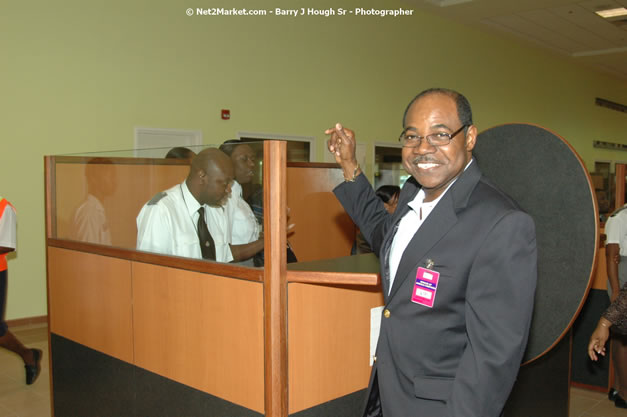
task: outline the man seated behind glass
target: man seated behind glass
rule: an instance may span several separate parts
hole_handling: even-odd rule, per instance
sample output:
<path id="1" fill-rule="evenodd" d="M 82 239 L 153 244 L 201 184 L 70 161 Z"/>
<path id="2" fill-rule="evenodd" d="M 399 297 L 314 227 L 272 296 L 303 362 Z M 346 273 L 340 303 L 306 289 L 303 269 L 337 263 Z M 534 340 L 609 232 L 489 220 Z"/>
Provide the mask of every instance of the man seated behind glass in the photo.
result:
<path id="1" fill-rule="evenodd" d="M 234 174 L 232 163 L 229 157 L 219 150 L 211 148 L 199 153 L 192 161 L 189 174 L 185 181 L 163 192 L 159 193 L 144 205 L 137 218 L 137 250 L 156 252 L 163 254 L 228 262 L 246 259 L 264 247 L 262 240 L 243 245 L 230 245 L 228 234 L 219 232 L 225 227 L 217 227 L 207 215 L 207 207 L 219 207 L 225 204 L 231 191 Z M 208 236 L 202 240 L 205 249 L 201 249 L 201 240 L 202 230 L 208 223 Z"/>

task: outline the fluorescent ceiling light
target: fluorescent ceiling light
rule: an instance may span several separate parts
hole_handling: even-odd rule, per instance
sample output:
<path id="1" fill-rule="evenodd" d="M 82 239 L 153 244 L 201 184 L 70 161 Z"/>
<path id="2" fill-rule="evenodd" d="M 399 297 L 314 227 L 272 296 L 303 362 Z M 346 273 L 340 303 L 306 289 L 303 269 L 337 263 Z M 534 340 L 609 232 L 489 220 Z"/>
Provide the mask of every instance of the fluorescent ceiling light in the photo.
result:
<path id="1" fill-rule="evenodd" d="M 627 8 L 623 7 L 619 7 L 621 8 L 608 9 L 594 12 L 598 15 L 604 18 L 610 18 L 614 17 L 627 15 Z"/>

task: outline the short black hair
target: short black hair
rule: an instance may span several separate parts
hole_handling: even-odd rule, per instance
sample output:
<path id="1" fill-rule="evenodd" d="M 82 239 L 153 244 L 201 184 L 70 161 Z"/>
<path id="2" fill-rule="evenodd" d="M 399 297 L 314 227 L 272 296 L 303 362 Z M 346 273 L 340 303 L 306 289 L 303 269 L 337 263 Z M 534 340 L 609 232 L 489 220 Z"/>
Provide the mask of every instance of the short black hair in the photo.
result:
<path id="1" fill-rule="evenodd" d="M 193 158 L 196 154 L 191 150 L 185 147 L 174 147 L 168 151 L 165 157 L 165 158 L 172 159 L 189 159 Z"/>
<path id="2" fill-rule="evenodd" d="M 400 194 L 400 187 L 395 185 L 383 185 L 376 189 L 375 193 L 384 203 L 388 203 L 391 199 Z"/>
<path id="3" fill-rule="evenodd" d="M 402 121 L 403 127 L 404 129 L 407 114 L 409 109 L 415 101 L 423 97 L 432 94 L 442 94 L 448 96 L 454 100 L 455 100 L 457 109 L 458 117 L 462 125 L 469 126 L 473 124 L 471 107 L 469 102 L 464 95 L 454 90 L 443 88 L 431 88 L 421 92 L 413 98 L 407 106 L 404 113 Z"/>
<path id="4" fill-rule="evenodd" d="M 236 147 L 240 145 L 245 143 L 243 140 L 239 139 L 230 139 L 222 143 L 219 147 L 220 150 L 229 156 L 232 154 Z"/>

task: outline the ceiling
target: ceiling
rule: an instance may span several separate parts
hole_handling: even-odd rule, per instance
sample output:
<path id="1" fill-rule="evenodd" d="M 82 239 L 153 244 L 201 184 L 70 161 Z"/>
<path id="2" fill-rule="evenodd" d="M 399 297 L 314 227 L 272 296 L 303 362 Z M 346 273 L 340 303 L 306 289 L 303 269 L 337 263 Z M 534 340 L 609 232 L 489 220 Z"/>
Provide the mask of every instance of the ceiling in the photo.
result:
<path id="1" fill-rule="evenodd" d="M 614 75 L 627 80 L 627 16 L 611 19 L 604 19 L 595 14 L 594 11 L 611 8 L 627 7 L 627 0 L 585 0 L 581 1 L 561 0 L 403 0 L 417 9 L 436 14 L 449 19 L 511 35 L 529 42 L 538 47 L 551 50 L 559 54 L 571 57 L 573 61 Z"/>

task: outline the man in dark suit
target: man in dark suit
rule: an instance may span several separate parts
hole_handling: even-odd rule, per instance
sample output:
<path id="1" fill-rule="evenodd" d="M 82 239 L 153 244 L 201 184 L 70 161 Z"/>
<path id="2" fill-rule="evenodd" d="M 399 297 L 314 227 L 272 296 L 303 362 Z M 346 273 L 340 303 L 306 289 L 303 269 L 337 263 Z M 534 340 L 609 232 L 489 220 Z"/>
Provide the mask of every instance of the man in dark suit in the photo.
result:
<path id="1" fill-rule="evenodd" d="M 460 93 L 444 89 L 430 89 L 419 94 L 406 109 L 401 137 L 403 166 L 411 176 L 402 189 L 396 213 L 390 215 L 376 196 L 355 159 L 355 133 L 339 124 L 325 132 L 331 135 L 328 146 L 343 170 L 346 181 L 333 191 L 380 257 L 384 306 L 375 362 L 373 366 L 364 416 L 403 417 L 496 417 L 500 415 L 515 380 L 528 338 L 537 274 L 535 227 L 533 221 L 517 204 L 482 175 L 472 153 L 477 137 L 469 103 Z"/>

